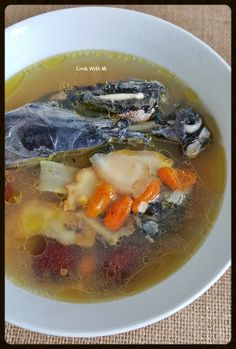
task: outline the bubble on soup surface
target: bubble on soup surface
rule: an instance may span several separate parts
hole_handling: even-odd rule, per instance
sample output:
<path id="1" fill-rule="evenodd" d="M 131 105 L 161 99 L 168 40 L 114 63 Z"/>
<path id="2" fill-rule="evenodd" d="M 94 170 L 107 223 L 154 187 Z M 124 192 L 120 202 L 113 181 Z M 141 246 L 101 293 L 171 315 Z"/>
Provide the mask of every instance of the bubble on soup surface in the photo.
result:
<path id="1" fill-rule="evenodd" d="M 27 241 L 28 237 L 26 233 L 25 235 L 25 233 L 21 231 L 17 231 L 15 235 L 15 241 L 19 244 L 23 244 Z"/>
<path id="2" fill-rule="evenodd" d="M 191 166 L 191 163 L 190 159 L 186 159 L 184 162 L 184 164 L 189 166 L 190 164 Z"/>
<path id="3" fill-rule="evenodd" d="M 109 265 L 109 263 L 110 262 L 107 261 L 103 262 L 102 266 L 104 269 L 108 269 Z"/>
<path id="4" fill-rule="evenodd" d="M 41 235 L 33 235 L 27 240 L 26 247 L 27 252 L 32 256 L 40 256 L 47 248 L 47 240 Z"/>

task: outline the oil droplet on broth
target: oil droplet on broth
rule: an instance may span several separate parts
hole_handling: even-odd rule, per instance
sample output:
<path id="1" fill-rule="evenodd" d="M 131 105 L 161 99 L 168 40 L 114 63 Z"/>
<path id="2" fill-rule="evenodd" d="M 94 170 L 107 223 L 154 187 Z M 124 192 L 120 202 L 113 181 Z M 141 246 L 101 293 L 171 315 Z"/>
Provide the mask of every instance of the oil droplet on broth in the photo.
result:
<path id="1" fill-rule="evenodd" d="M 8 182 L 13 182 L 15 178 L 13 175 L 8 172 L 6 175 L 6 178 Z"/>
<path id="2" fill-rule="evenodd" d="M 102 266 L 104 269 L 108 269 L 109 265 L 109 262 L 103 262 Z"/>
<path id="3" fill-rule="evenodd" d="M 142 259 L 143 263 L 146 264 L 150 261 L 150 258 L 146 256 L 145 255 Z"/>
<path id="4" fill-rule="evenodd" d="M 16 242 L 20 244 L 24 244 L 27 240 L 28 238 L 27 234 L 23 232 L 20 230 L 16 233 L 15 240 Z"/>
<path id="5" fill-rule="evenodd" d="M 26 245 L 26 249 L 30 256 L 36 256 L 34 257 L 41 255 L 47 248 L 47 241 L 44 236 L 38 235 L 32 235 L 27 241 Z"/>
<path id="6" fill-rule="evenodd" d="M 114 278 L 116 274 L 116 271 L 113 269 L 108 269 L 106 273 L 106 276 L 109 278 Z"/>
<path id="7" fill-rule="evenodd" d="M 5 201 L 7 201 L 10 205 L 18 204 L 21 200 L 22 198 L 22 194 L 20 190 L 16 188 L 13 188 L 12 191 L 12 193 L 9 199 Z"/>

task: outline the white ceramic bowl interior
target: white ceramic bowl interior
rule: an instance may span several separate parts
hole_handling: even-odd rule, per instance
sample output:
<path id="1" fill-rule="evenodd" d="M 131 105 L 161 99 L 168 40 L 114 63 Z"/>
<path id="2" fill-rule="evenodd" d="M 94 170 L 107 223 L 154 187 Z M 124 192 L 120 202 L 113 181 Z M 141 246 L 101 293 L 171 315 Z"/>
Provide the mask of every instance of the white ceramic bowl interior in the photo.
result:
<path id="1" fill-rule="evenodd" d="M 153 287 L 136 295 L 119 300 L 109 302 L 89 304 L 74 304 L 52 300 L 35 295 L 20 288 L 7 281 L 5 287 L 5 320 L 14 324 L 35 331 L 56 335 L 80 337 L 87 337 L 114 334 L 138 328 L 160 320 L 174 313 L 194 300 L 209 288 L 226 270 L 230 265 L 231 251 L 231 195 L 230 191 L 231 127 L 231 74 L 230 69 L 223 59 L 204 43 L 191 34 L 168 22 L 142 13 L 115 8 L 97 7 L 83 7 L 56 11 L 37 16 L 18 23 L 6 29 L 5 74 L 6 79 L 31 64 L 50 56 L 69 51 L 92 49 L 114 50 L 141 56 L 165 67 L 180 77 L 199 94 L 202 100 L 216 120 L 221 131 L 227 158 L 227 181 L 224 199 L 218 219 L 205 242 L 193 257 L 181 268 L 165 280 Z"/>

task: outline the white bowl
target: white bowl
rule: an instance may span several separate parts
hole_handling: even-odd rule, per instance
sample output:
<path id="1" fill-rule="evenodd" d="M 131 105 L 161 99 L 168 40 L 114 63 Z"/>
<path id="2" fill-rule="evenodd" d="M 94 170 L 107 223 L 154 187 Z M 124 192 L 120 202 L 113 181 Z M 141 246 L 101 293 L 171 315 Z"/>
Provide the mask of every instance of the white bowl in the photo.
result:
<path id="1" fill-rule="evenodd" d="M 7 281 L 5 287 L 5 320 L 11 323 L 31 330 L 54 335 L 82 337 L 109 335 L 139 328 L 160 320 L 176 312 L 197 298 L 217 281 L 230 265 L 231 251 L 231 194 L 230 190 L 231 128 L 231 69 L 220 56 L 204 43 L 191 34 L 176 26 L 158 18 L 141 13 L 122 9 L 101 7 L 82 7 L 51 12 L 22 21 L 6 29 L 5 73 L 6 79 L 23 68 L 44 58 L 68 51 L 87 49 L 102 49 L 119 51 L 144 57 L 165 67 L 180 77 L 199 94 L 202 100 L 216 120 L 221 131 L 227 159 L 227 180 L 223 203 L 217 220 L 207 239 L 194 256 L 179 270 L 157 285 L 136 295 L 119 300 L 109 302 L 89 304 L 74 304 L 52 300 L 35 295 L 22 289 Z"/>

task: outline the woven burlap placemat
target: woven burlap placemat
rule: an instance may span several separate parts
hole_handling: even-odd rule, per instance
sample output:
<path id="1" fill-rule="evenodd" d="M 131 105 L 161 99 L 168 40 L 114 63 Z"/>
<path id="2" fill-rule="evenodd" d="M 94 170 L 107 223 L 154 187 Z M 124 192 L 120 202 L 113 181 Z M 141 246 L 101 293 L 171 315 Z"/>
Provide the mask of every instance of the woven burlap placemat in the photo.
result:
<path id="1" fill-rule="evenodd" d="M 90 338 L 74 338 L 50 336 L 26 330 L 6 323 L 5 332 L 5 340 L 10 344 L 182 344 L 213 343 L 224 344 L 230 341 L 231 337 L 231 270 L 229 269 L 219 281 L 197 300 L 182 310 L 168 318 L 154 324 L 141 329 L 118 335 Z M 231 61 L 231 11 L 229 7 L 221 5 L 123 5 L 121 6 L 115 6 L 144 12 L 167 20 L 191 32 L 209 45 L 225 59 L 230 65 Z M 70 5 L 11 5 L 6 8 L 5 15 L 5 25 L 8 26 L 31 16 L 61 8 L 74 7 Z"/>

